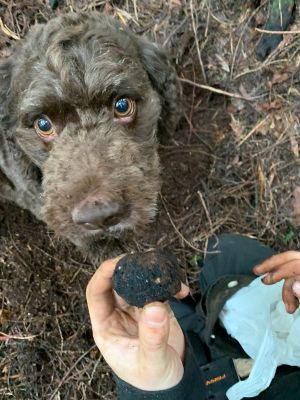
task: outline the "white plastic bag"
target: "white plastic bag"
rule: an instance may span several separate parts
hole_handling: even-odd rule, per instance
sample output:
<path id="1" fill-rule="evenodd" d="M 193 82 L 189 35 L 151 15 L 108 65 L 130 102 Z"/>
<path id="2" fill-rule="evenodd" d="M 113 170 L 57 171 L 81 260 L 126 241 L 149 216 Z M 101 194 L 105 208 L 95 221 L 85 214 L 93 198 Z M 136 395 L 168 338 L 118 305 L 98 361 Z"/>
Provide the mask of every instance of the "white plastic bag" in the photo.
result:
<path id="1" fill-rule="evenodd" d="M 270 286 L 264 285 L 261 281 L 261 277 L 258 277 L 248 286 L 241 289 L 226 302 L 220 315 L 221 320 L 228 333 L 238 341 L 250 358 L 255 359 L 254 364 L 249 376 L 246 380 L 238 382 L 229 389 L 226 394 L 229 400 L 239 400 L 244 398 L 257 396 L 262 391 L 266 389 L 270 384 L 276 372 L 277 366 L 284 364 L 300 367 L 300 313 L 299 309 L 293 314 L 288 314 L 285 309 L 282 299 L 282 291 L 283 281 Z"/>

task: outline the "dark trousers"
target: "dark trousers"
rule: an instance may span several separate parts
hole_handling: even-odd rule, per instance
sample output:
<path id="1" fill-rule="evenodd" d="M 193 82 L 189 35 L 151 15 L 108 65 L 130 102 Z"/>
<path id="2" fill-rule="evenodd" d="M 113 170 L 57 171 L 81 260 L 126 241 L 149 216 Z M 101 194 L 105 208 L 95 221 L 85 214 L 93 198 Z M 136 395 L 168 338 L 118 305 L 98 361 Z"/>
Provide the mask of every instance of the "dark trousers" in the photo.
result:
<path id="1" fill-rule="evenodd" d="M 233 234 L 222 234 L 222 235 L 214 237 L 209 240 L 206 257 L 200 266 L 201 270 L 199 278 L 200 291 L 202 298 L 197 306 L 197 308 L 191 297 L 182 302 L 172 302 L 171 306 L 183 330 L 196 332 L 199 336 L 199 341 L 204 337 L 203 333 L 207 329 L 207 325 L 214 324 L 218 317 L 219 312 L 229 296 L 227 288 L 227 282 L 234 280 L 248 282 L 257 277 L 252 272 L 252 268 L 276 253 L 275 251 L 256 240 L 244 236 Z M 262 392 L 253 399 L 260 400 L 300 400 L 300 369 L 296 367 L 284 366 L 280 366 L 269 388 Z M 224 355 L 226 355 L 227 344 L 225 339 L 224 351 Z M 200 304 L 206 301 L 205 307 Z M 207 314 L 203 319 L 203 313 Z M 199 313 L 199 304 L 201 310 Z M 210 336 L 210 327 L 208 330 Z M 204 338 L 203 341 L 207 343 Z"/>
<path id="2" fill-rule="evenodd" d="M 222 234 L 222 235 L 211 238 L 208 243 L 207 254 L 203 263 L 202 270 L 200 276 L 200 289 L 203 294 L 221 277 L 230 275 L 234 276 L 243 275 L 254 276 L 252 271 L 253 267 L 257 265 L 266 259 L 275 254 L 274 250 L 264 245 L 258 241 L 241 235 L 233 234 Z"/>

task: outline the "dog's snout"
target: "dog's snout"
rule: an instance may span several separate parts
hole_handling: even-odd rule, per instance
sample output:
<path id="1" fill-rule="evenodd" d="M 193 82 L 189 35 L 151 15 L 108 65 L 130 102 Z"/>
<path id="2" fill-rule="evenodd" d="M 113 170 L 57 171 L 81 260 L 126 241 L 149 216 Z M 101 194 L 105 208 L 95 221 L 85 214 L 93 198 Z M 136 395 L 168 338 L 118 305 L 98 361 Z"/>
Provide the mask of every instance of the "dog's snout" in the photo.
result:
<path id="1" fill-rule="evenodd" d="M 112 226 L 116 225 L 120 222 L 126 217 L 127 213 L 127 208 L 124 204 L 114 201 L 105 202 L 97 201 L 90 202 L 89 200 L 86 200 L 73 209 L 72 214 L 72 219 L 75 224 L 83 226 L 85 229 L 90 230 L 106 229 Z"/>

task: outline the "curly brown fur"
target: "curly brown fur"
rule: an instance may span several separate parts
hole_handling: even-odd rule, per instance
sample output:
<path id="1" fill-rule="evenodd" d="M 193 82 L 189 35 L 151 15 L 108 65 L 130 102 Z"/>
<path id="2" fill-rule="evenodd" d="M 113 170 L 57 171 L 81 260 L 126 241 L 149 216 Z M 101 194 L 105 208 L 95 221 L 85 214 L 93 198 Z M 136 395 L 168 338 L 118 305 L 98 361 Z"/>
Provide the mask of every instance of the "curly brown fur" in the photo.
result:
<path id="1" fill-rule="evenodd" d="M 43 220 L 57 233 L 65 236 L 91 253 L 99 253 L 98 244 L 103 236 L 118 235 L 127 229 L 136 230 L 148 223 L 155 215 L 157 195 L 160 187 L 159 177 L 160 171 L 157 149 L 157 134 L 166 135 L 174 129 L 178 112 L 177 108 L 178 86 L 175 72 L 162 50 L 156 45 L 136 36 L 114 19 L 95 12 L 69 14 L 55 18 L 44 25 L 36 25 L 10 58 L 0 62 L 0 169 L 2 178 L 0 182 L 0 196 L 32 211 L 34 215 Z M 122 123 L 114 117 L 113 106 L 115 99 L 124 96 L 134 99 L 137 106 L 136 117 L 129 123 Z M 48 116 L 56 128 L 57 136 L 51 143 L 40 139 L 32 125 L 42 115 Z M 109 215 L 103 227 L 100 223 L 97 229 L 87 229 L 80 219 L 82 210 L 93 219 L 98 206 Z"/>

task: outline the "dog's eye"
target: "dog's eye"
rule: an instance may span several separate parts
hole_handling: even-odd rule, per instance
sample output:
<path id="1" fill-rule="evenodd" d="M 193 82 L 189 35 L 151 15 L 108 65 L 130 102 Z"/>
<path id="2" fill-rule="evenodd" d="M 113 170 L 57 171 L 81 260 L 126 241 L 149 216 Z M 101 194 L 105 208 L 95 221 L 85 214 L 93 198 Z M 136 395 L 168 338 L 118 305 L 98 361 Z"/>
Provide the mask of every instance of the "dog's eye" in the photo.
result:
<path id="1" fill-rule="evenodd" d="M 51 121 L 48 117 L 44 116 L 41 116 L 34 121 L 34 128 L 36 132 L 40 137 L 45 138 L 50 138 L 56 136 L 56 132 L 54 127 Z"/>
<path id="2" fill-rule="evenodd" d="M 114 107 L 114 111 L 115 117 L 120 118 L 130 117 L 134 115 L 136 111 L 136 102 L 133 100 L 125 97 L 123 98 L 119 98 L 115 103 Z"/>

